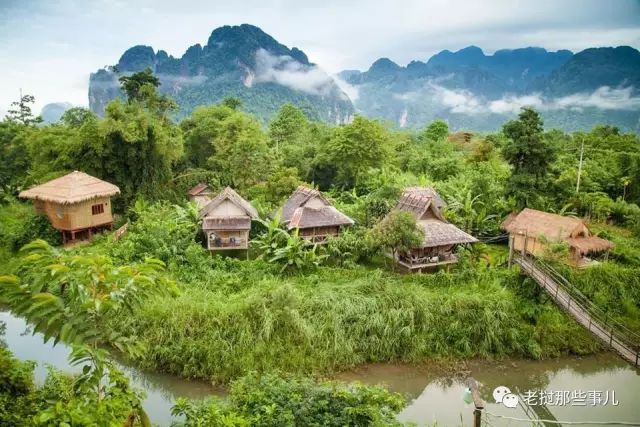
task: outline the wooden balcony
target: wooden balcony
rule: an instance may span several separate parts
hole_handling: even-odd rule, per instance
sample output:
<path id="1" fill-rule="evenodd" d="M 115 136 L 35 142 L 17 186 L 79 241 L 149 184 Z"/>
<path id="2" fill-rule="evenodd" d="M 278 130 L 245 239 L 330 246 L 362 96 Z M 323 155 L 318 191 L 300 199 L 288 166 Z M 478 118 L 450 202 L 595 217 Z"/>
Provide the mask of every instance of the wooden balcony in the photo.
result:
<path id="1" fill-rule="evenodd" d="M 221 238 L 209 239 L 208 245 L 208 249 L 213 251 L 220 250 L 237 250 L 248 249 L 248 242 L 246 239 L 238 238 L 230 237 L 232 238 Z"/>
<path id="2" fill-rule="evenodd" d="M 409 271 L 434 269 L 441 266 L 454 264 L 458 262 L 458 257 L 454 254 L 443 255 L 428 257 L 399 256 L 397 260 L 400 266 Z"/>

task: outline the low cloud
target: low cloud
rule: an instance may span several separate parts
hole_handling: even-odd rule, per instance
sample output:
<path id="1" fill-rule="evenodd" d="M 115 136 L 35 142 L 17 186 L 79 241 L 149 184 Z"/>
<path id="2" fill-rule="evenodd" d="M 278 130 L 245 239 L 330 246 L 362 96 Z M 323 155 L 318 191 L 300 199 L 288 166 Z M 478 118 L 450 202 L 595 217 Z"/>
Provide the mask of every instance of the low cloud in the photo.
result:
<path id="1" fill-rule="evenodd" d="M 159 74 L 158 76 L 160 79 L 162 84 L 169 85 L 185 86 L 194 85 L 199 85 L 203 83 L 207 80 L 207 77 L 203 75 L 191 76 L 177 76 L 165 74 Z"/>
<path id="2" fill-rule="evenodd" d="M 256 63 L 255 76 L 251 79 L 251 83 L 268 82 L 272 82 L 297 90 L 316 95 L 327 95 L 335 88 L 333 79 L 321 69 L 316 66 L 306 66 L 294 60 L 289 56 L 276 56 L 263 49 L 256 50 Z"/>
<path id="3" fill-rule="evenodd" d="M 359 96 L 359 90 L 357 86 L 353 85 L 342 79 L 336 75 L 334 75 L 333 78 L 337 85 L 348 98 L 353 101 L 357 100 Z"/>
<path id="4" fill-rule="evenodd" d="M 496 100 L 486 100 L 467 90 L 459 89 L 449 89 L 433 81 L 429 81 L 423 90 L 393 95 L 397 99 L 410 102 L 420 101 L 421 97 L 430 96 L 441 105 L 454 113 L 469 114 L 511 114 L 518 113 L 522 107 L 532 107 L 538 110 L 546 111 L 569 109 L 579 111 L 588 108 L 596 108 L 604 110 L 640 110 L 640 96 L 634 95 L 634 87 L 618 88 L 612 88 L 608 86 L 603 86 L 592 92 L 578 93 L 562 97 L 552 98 L 545 97 L 540 93 L 533 93 L 519 96 L 513 95 L 508 95 Z"/>
<path id="5" fill-rule="evenodd" d="M 483 106 L 482 101 L 471 92 L 466 90 L 452 90 L 436 84 L 434 83 L 429 83 L 429 85 L 442 105 L 449 108 L 453 113 L 472 114 L 482 111 Z"/>

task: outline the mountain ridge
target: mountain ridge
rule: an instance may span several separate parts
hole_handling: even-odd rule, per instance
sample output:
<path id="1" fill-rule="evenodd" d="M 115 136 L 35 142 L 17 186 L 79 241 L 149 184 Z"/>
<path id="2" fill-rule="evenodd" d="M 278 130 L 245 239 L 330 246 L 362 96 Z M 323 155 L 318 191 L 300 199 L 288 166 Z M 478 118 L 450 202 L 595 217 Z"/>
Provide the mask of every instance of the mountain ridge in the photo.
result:
<path id="1" fill-rule="evenodd" d="M 228 96 L 239 97 L 247 111 L 267 122 L 285 102 L 298 105 L 311 119 L 334 123 L 348 122 L 355 112 L 389 121 L 399 126 L 419 127 L 434 119 L 446 119 L 452 129 L 494 130 L 517 113 L 521 106 L 530 105 L 541 110 L 548 125 L 570 130 L 589 127 L 603 121 L 627 130 L 640 130 L 640 52 L 629 46 L 591 48 L 575 53 L 565 49 L 550 51 L 541 47 L 501 49 L 487 55 L 480 47 L 472 45 L 455 51 L 445 49 L 425 59 L 416 59 L 403 66 L 386 57 L 378 58 L 366 71 L 344 70 L 333 78 L 312 62 L 300 48 L 285 46 L 259 28 L 248 24 L 223 26 L 213 30 L 204 45 L 197 43 L 189 46 L 179 58 L 146 45 L 136 45 L 124 51 L 117 64 L 91 74 L 89 92 L 90 108 L 101 115 L 108 101 L 122 96 L 117 77 L 150 67 L 161 80 L 160 90 L 176 99 L 180 109 L 177 118 L 186 117 L 196 106 L 216 103 Z"/>
<path id="2" fill-rule="evenodd" d="M 354 108 L 347 95 L 343 93 L 333 79 L 310 61 L 305 53 L 297 47 L 290 48 L 280 43 L 259 28 L 248 24 L 236 26 L 225 26 L 214 29 L 204 46 L 198 43 L 189 47 L 181 57 L 177 58 L 161 50 L 155 51 L 151 46 L 139 45 L 131 47 L 124 52 L 115 66 L 99 70 L 90 76 L 89 97 L 90 108 L 101 115 L 108 101 L 122 96 L 117 80 L 119 76 L 151 68 L 161 81 L 160 91 L 175 98 L 181 109 L 177 116 L 187 116 L 195 107 L 221 101 L 224 97 L 235 96 L 244 102 L 246 110 L 268 120 L 285 102 L 300 105 L 311 118 L 338 123 L 346 121 L 353 115 Z"/>

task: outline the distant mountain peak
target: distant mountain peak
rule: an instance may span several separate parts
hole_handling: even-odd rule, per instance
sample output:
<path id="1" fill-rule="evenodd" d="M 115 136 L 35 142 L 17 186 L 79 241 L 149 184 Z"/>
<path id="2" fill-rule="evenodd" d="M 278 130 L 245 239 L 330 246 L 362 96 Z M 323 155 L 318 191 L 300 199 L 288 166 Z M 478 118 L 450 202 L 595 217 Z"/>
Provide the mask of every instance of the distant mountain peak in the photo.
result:
<path id="1" fill-rule="evenodd" d="M 288 48 L 258 27 L 250 24 L 224 26 L 214 29 L 204 46 L 198 43 L 189 47 L 181 57 L 176 58 L 161 50 L 155 51 L 151 46 L 139 45 L 125 50 L 116 67 L 99 70 L 90 76 L 89 101 L 92 110 L 101 114 L 109 101 L 122 95 L 118 81 L 120 75 L 140 71 L 150 67 L 161 81 L 160 91 L 173 97 L 180 106 L 180 116 L 188 114 L 194 107 L 218 102 L 226 96 L 235 96 L 245 102 L 245 109 L 266 119 L 274 114 L 281 104 L 290 103 L 299 104 L 312 118 L 339 123 L 346 121 L 353 113 L 353 105 L 334 80 L 310 62 L 306 54 L 296 47 Z"/>

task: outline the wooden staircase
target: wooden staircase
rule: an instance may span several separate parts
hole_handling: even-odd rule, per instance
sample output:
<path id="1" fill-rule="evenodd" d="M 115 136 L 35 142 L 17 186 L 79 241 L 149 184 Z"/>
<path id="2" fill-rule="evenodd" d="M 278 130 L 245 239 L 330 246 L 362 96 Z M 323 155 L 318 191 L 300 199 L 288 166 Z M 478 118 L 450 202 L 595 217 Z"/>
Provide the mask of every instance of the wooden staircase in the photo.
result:
<path id="1" fill-rule="evenodd" d="M 553 299 L 560 307 L 594 335 L 613 350 L 636 367 L 640 366 L 640 336 L 612 319 L 601 309 L 594 304 L 564 277 L 549 265 L 541 261 L 515 253 L 513 257 L 513 262 L 519 265 L 522 272 L 536 281 Z"/>

